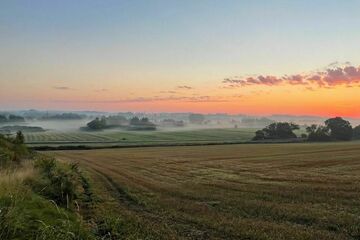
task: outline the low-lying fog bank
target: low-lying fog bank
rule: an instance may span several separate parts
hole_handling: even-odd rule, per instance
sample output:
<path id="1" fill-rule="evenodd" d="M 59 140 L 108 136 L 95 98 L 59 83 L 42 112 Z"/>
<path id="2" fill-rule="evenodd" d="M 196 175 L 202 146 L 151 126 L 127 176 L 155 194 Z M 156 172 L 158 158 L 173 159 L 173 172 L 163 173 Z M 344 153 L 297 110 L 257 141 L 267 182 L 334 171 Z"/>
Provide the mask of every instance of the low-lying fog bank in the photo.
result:
<path id="1" fill-rule="evenodd" d="M 302 127 L 314 124 L 322 124 L 326 118 L 315 116 L 298 116 L 286 115 L 256 116 L 251 116 L 240 114 L 235 115 L 223 114 L 208 114 L 186 113 L 146 113 L 124 112 L 115 113 L 82 111 L 76 112 L 46 111 L 28 110 L 23 111 L 14 111 L 0 112 L 0 128 L 3 127 L 15 129 L 22 126 L 29 127 L 38 127 L 48 131 L 71 132 L 84 130 L 107 131 L 135 131 L 139 130 L 146 131 L 183 131 L 220 128 L 247 128 L 260 129 L 274 122 L 289 122 L 297 124 Z M 347 119 L 355 126 L 360 124 L 360 119 Z M 96 119 L 105 126 L 98 126 Z M 132 123 L 134 119 L 137 120 L 138 124 Z M 94 128 L 92 128 L 90 122 L 94 122 Z M 104 119 L 104 123 L 102 123 L 102 119 Z"/>
<path id="2" fill-rule="evenodd" d="M 75 131 L 79 130 L 79 128 L 85 125 L 89 120 L 84 119 L 86 120 L 57 120 L 41 121 L 33 120 L 17 123 L 19 122 L 8 123 L 4 123 L 0 124 L 0 127 L 9 126 L 20 126 L 35 127 L 39 127 L 45 130 L 60 131 Z"/>

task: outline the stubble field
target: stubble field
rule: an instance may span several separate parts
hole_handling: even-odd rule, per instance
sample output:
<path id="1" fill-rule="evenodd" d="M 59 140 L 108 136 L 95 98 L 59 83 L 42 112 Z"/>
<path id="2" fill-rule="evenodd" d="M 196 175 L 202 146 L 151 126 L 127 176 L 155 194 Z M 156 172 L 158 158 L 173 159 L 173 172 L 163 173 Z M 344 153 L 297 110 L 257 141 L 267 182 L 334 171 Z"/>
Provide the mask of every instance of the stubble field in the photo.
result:
<path id="1" fill-rule="evenodd" d="M 304 144 L 272 144 L 172 147 L 90 150 L 86 151 L 58 151 L 46 153 L 55 156 L 59 159 L 79 162 L 81 166 L 89 172 L 94 186 L 94 190 L 99 198 L 101 211 L 117 217 L 124 238 L 133 239 L 309 239 L 360 239 L 360 144 L 356 142 L 348 143 Z"/>

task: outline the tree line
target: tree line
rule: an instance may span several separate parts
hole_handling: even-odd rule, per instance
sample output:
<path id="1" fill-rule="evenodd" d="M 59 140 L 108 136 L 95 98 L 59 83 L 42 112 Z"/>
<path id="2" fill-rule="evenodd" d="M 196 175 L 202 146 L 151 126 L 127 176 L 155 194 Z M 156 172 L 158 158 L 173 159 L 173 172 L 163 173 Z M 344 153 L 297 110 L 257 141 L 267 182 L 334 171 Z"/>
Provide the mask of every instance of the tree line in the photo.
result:
<path id="1" fill-rule="evenodd" d="M 329 141 L 349 141 L 353 139 L 360 139 L 360 125 L 353 128 L 350 122 L 340 117 L 334 117 L 326 120 L 323 125 L 318 125 L 314 124 L 306 127 L 306 133 L 301 134 L 301 138 L 314 142 Z M 280 139 L 293 139 L 298 137 L 293 131 L 301 129 L 299 125 L 293 123 L 283 122 L 276 122 L 269 125 L 261 130 L 256 131 L 255 135 L 253 139 L 255 141 L 263 140 Z"/>
<path id="2" fill-rule="evenodd" d="M 6 116 L 8 115 L 0 115 L 0 123 L 15 122 L 25 122 L 25 118 L 24 117 L 11 114 L 10 115 Z"/>
<path id="3" fill-rule="evenodd" d="M 90 130 L 100 130 L 119 127 L 125 127 L 129 129 L 130 130 L 155 130 L 157 126 L 153 123 L 147 118 L 146 117 L 142 118 L 134 117 L 130 119 L 129 120 L 121 116 L 111 116 L 107 117 L 103 116 L 104 117 L 97 118 L 87 123 L 87 129 Z"/>

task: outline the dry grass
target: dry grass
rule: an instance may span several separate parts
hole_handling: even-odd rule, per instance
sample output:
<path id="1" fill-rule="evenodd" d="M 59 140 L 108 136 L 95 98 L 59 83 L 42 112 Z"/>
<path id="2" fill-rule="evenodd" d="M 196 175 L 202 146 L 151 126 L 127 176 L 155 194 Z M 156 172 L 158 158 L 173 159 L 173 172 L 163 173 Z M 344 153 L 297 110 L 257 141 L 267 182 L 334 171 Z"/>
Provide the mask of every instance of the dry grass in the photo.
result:
<path id="1" fill-rule="evenodd" d="M 124 218 L 133 218 L 139 223 L 138 231 L 145 225 L 168 239 L 359 239 L 360 232 L 360 143 L 351 143 L 242 145 L 121 149 L 78 151 L 63 151 L 51 153 L 61 159 L 77 161 L 91 172 L 98 191 L 106 201 L 103 205 Z"/>
<path id="2" fill-rule="evenodd" d="M 1 170 L 0 172 L 0 192 L 4 192 L 1 190 L 8 189 L 17 189 L 17 186 L 22 185 L 20 184 L 24 182 L 23 181 L 32 177 L 35 175 L 35 171 L 31 162 L 26 162 L 26 161 L 22 163 L 22 165 L 15 168 L 9 168 Z"/>

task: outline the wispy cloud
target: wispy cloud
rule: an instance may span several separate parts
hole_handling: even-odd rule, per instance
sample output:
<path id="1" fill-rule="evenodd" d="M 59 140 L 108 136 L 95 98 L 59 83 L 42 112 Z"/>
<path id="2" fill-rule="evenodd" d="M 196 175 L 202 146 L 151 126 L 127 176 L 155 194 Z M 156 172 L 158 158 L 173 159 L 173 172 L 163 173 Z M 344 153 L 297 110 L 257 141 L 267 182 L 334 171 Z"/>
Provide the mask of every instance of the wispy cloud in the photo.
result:
<path id="1" fill-rule="evenodd" d="M 291 85 L 305 85 L 309 89 L 315 87 L 328 88 L 332 88 L 336 86 L 343 85 L 350 87 L 360 84 L 360 67 L 351 66 L 347 61 L 344 66 L 339 66 L 338 62 L 334 62 L 327 66 L 324 70 L 311 73 L 277 76 L 268 76 L 260 75 L 253 77 L 241 77 L 225 78 L 223 82 L 226 88 L 233 88 L 250 86 L 261 85 L 268 86 Z"/>
<path id="2" fill-rule="evenodd" d="M 168 91 L 161 91 L 158 93 L 165 94 L 176 94 L 179 92 L 170 90 Z"/>
<path id="3" fill-rule="evenodd" d="M 193 87 L 185 85 L 181 85 L 183 86 L 177 86 L 177 89 L 189 90 L 193 89 Z"/>
<path id="4" fill-rule="evenodd" d="M 112 100 L 53 100 L 53 102 L 70 103 L 103 103 L 107 104 L 122 103 L 134 103 L 155 102 L 169 101 L 182 102 L 199 102 L 197 103 L 206 102 L 227 102 L 231 100 L 224 98 L 226 97 L 210 96 L 204 95 L 200 95 L 198 96 L 174 96 L 162 97 L 158 96 L 148 97 L 141 97 L 131 98 Z"/>
<path id="5" fill-rule="evenodd" d="M 54 86 L 53 89 L 60 90 L 72 90 L 72 88 L 65 86 Z"/>

